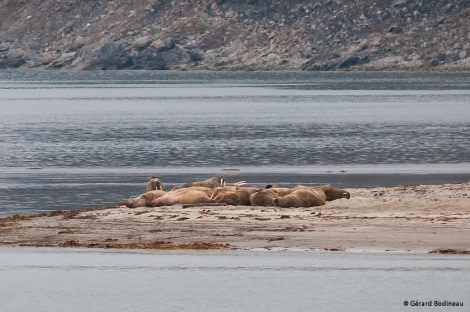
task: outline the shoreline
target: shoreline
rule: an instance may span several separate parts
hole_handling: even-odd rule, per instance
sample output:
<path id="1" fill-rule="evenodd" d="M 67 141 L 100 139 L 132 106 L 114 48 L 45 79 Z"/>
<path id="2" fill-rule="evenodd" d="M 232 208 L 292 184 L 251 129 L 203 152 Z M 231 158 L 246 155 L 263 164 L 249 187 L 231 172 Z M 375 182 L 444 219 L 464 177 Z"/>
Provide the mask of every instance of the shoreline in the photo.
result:
<path id="1" fill-rule="evenodd" d="M 122 207 L 92 208 L 69 211 L 55 211 L 51 213 L 33 216 L 13 216 L 0 219 L 0 246 L 73 247 L 175 250 L 190 249 L 207 250 L 219 250 L 296 249 L 318 251 L 359 251 L 418 252 L 452 254 L 470 254 L 470 243 L 467 238 L 470 234 L 470 182 L 456 184 L 424 185 L 346 189 L 351 193 L 351 200 L 342 199 L 330 202 L 323 206 L 307 208 L 252 207 L 248 206 L 202 206 L 184 207 L 180 205 L 168 207 L 150 207 L 128 208 Z"/>

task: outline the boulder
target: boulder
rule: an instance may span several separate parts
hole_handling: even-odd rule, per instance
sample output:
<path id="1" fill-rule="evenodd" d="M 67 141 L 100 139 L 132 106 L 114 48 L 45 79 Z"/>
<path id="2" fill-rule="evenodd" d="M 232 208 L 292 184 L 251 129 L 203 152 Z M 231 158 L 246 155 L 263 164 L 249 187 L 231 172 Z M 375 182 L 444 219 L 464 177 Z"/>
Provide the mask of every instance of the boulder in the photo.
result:
<path id="1" fill-rule="evenodd" d="M 152 42 L 150 46 L 155 49 L 159 52 L 161 51 L 165 51 L 170 50 L 174 48 L 176 44 L 174 39 L 172 38 L 169 38 L 165 39 L 156 39 L 156 40 Z"/>
<path id="2" fill-rule="evenodd" d="M 91 51 L 85 55 L 83 52 L 81 55 L 83 64 L 85 64 L 84 69 L 122 69 L 131 66 L 131 59 L 128 55 L 123 45 L 115 43 L 106 43 Z"/>
<path id="3" fill-rule="evenodd" d="M 458 55 L 460 59 L 465 59 L 467 56 L 467 52 L 465 51 L 461 51 Z"/>
<path id="4" fill-rule="evenodd" d="M 140 52 L 131 58 L 132 69 L 144 69 L 161 70 L 168 69 L 166 64 L 163 58 L 159 53 L 157 49 L 150 47 Z"/>
<path id="5" fill-rule="evenodd" d="M 160 70 L 171 69 L 179 66 L 186 63 L 191 62 L 194 58 L 199 59 L 198 56 L 192 55 L 186 50 L 180 48 L 176 48 L 169 50 L 160 50 L 151 46 L 141 51 L 136 55 L 131 58 L 132 68 L 137 69 L 147 69 Z"/>
<path id="6" fill-rule="evenodd" d="M 354 66 L 362 64 L 362 59 L 358 56 L 351 56 L 343 59 L 338 63 L 337 68 L 340 69 L 344 69 Z"/>
<path id="7" fill-rule="evenodd" d="M 24 51 L 20 49 L 9 49 L 3 56 L 3 58 L 0 54 L 0 68 L 16 68 L 21 66 L 27 62 L 28 58 L 26 55 L 25 51 Z"/>
<path id="8" fill-rule="evenodd" d="M 133 48 L 138 50 L 140 51 L 146 48 L 151 44 L 153 39 L 150 37 L 146 36 L 144 37 L 140 37 L 134 40 L 133 44 L 132 45 Z"/>
<path id="9" fill-rule="evenodd" d="M 77 49 L 79 49 L 86 45 L 86 40 L 83 36 L 79 35 L 75 38 L 75 39 L 72 46 Z"/>

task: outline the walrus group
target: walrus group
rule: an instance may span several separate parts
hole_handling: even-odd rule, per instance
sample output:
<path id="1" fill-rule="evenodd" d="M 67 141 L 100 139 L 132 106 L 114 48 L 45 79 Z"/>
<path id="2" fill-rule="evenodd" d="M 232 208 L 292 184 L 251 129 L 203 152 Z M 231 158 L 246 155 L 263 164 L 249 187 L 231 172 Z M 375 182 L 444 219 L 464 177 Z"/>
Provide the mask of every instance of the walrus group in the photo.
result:
<path id="1" fill-rule="evenodd" d="M 148 182 L 146 188 L 146 192 L 134 198 L 118 204 L 133 208 L 145 206 L 149 207 L 168 206 L 179 204 L 182 205 L 212 205 L 275 206 L 284 208 L 297 207 L 311 207 L 324 205 L 328 201 L 344 198 L 349 199 L 350 193 L 342 189 L 336 188 L 329 185 L 313 186 L 306 186 L 300 185 L 290 188 L 285 187 L 280 184 L 274 184 L 268 185 L 264 188 L 252 187 L 244 186 L 247 182 L 241 181 L 228 186 L 224 177 L 213 177 L 206 180 L 191 182 L 175 186 L 171 191 L 165 191 L 163 184 L 159 178 L 151 178 Z"/>

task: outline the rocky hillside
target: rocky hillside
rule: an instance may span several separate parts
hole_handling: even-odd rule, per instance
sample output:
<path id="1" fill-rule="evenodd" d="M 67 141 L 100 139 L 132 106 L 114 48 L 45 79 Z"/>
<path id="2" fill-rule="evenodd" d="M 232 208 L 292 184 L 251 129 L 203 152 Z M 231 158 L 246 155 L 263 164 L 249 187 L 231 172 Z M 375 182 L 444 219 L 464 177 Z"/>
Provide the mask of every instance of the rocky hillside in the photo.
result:
<path id="1" fill-rule="evenodd" d="M 470 0 L 320 0 L 312 1 L 290 0 L 47 0 L 0 0 L 0 68 L 31 67 L 93 69 L 198 69 L 221 70 L 318 70 L 363 69 L 385 70 L 398 69 L 429 70 L 470 70 Z"/>

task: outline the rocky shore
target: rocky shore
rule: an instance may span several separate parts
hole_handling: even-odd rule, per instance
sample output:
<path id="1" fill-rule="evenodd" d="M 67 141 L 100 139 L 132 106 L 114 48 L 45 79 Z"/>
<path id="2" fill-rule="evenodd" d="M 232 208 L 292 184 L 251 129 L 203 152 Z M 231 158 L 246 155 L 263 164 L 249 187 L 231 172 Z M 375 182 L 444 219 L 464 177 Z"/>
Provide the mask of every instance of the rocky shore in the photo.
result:
<path id="1" fill-rule="evenodd" d="M 152 249 L 211 249 L 296 248 L 312 250 L 347 251 L 373 250 L 378 251 L 408 251 L 470 254 L 470 183 L 457 184 L 404 186 L 385 188 L 364 188 L 348 189 L 352 199 L 340 199 L 319 207 L 305 208 L 255 207 L 247 206 L 180 206 L 128 208 L 124 207 L 94 208 L 71 211 L 60 211 L 38 216 L 16 216 L 0 219 L 0 245 L 13 246 Z"/>
<path id="2" fill-rule="evenodd" d="M 470 70 L 470 1 L 452 0 L 427 1 L 423 0 L 351 1 L 338 0 L 296 1 L 269 0 L 265 1 L 198 0 L 194 1 L 132 0 L 96 1 L 67 0 L 0 0 L 0 68 L 38 68 L 109 69 L 244 70 Z"/>

